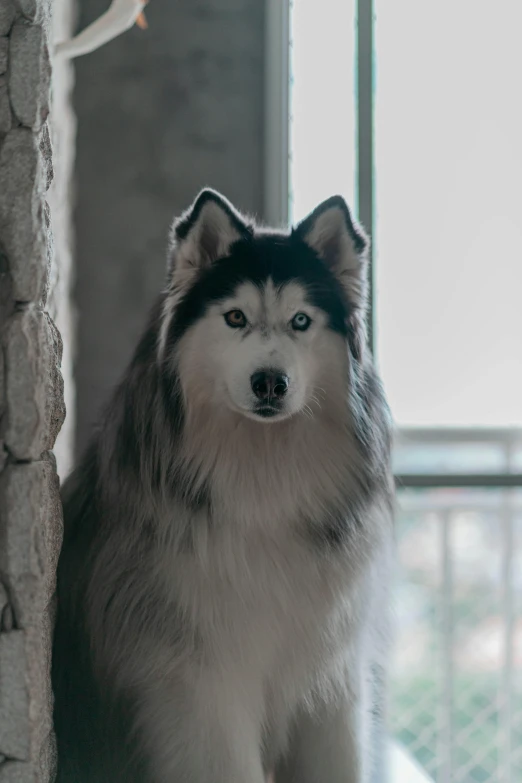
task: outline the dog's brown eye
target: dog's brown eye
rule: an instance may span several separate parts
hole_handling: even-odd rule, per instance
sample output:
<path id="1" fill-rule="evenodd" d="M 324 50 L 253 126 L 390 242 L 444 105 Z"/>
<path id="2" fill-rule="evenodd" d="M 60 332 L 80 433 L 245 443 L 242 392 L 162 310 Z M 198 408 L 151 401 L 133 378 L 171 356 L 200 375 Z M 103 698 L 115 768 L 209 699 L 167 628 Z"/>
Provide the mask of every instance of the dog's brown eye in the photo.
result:
<path id="1" fill-rule="evenodd" d="M 241 310 L 235 310 L 228 311 L 224 316 L 225 320 L 228 325 L 233 328 L 241 328 L 245 327 L 247 322 L 245 316 Z"/>

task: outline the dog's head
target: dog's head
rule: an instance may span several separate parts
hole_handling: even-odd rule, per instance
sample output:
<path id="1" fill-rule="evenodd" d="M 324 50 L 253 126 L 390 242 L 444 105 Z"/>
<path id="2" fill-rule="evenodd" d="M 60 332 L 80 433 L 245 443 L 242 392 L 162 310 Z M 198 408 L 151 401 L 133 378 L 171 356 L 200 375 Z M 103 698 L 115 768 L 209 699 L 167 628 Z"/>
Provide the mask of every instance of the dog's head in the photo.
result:
<path id="1" fill-rule="evenodd" d="M 168 284 L 159 349 L 163 361 L 175 361 L 187 406 L 209 403 L 217 409 L 231 410 L 260 422 L 274 422 L 309 410 L 332 392 L 346 389 L 348 353 L 360 361 L 365 350 L 366 262 L 368 242 L 361 228 L 353 221 L 344 199 L 335 196 L 323 203 L 287 234 L 255 228 L 218 193 L 206 189 L 173 227 Z"/>

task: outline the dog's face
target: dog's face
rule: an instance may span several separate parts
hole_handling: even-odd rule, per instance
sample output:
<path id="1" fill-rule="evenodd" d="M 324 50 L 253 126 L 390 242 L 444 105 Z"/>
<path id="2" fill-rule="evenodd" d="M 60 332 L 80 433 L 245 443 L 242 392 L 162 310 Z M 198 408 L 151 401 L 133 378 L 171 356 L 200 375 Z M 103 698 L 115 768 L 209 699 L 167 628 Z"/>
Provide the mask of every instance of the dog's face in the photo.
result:
<path id="1" fill-rule="evenodd" d="M 187 406 L 211 405 L 218 409 L 229 409 L 260 422 L 276 422 L 299 413 L 310 414 L 331 394 L 346 389 L 348 350 L 356 355 L 364 341 L 363 329 L 365 236 L 353 223 L 345 203 L 337 197 L 324 204 L 288 235 L 254 230 L 220 195 L 204 190 L 193 207 L 174 227 L 173 263 L 160 348 L 164 356 L 174 354 Z"/>
<path id="2" fill-rule="evenodd" d="M 311 405 L 319 405 L 335 367 L 343 368 L 344 341 L 328 328 L 327 315 L 310 300 L 303 285 L 295 280 L 277 284 L 270 276 L 262 282 L 249 280 L 239 283 L 233 291 L 207 306 L 205 313 L 186 334 L 180 345 L 180 370 L 182 379 L 192 390 L 211 397 L 216 406 L 228 406 L 247 416 L 272 422 L 304 410 Z"/>

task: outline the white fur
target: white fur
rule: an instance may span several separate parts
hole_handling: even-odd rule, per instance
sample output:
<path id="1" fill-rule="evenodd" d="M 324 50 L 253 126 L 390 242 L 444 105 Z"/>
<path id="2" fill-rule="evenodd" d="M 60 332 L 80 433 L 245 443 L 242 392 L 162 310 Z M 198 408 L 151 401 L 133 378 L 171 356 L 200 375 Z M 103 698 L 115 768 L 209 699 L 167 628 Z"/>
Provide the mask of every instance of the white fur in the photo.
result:
<path id="1" fill-rule="evenodd" d="M 154 564 L 164 591 L 205 643 L 173 658 L 168 649 L 147 648 L 137 661 L 141 691 L 150 679 L 150 667 L 164 672 L 159 682 L 143 696 L 141 724 L 156 763 L 158 781 L 185 780 L 197 783 L 262 783 L 267 770 L 287 751 L 288 756 L 277 772 L 276 783 L 365 783 L 368 779 L 369 666 L 379 660 L 379 614 L 382 608 L 390 527 L 389 510 L 384 498 L 377 498 L 350 544 L 350 551 L 318 552 L 302 530 L 303 520 L 320 525 L 329 503 L 350 488 L 348 484 L 358 476 L 358 456 L 353 444 L 346 390 L 349 367 L 344 340 L 325 328 L 325 315 L 311 308 L 300 285 L 291 284 L 278 293 L 270 282 L 262 292 L 247 282 L 231 299 L 213 306 L 181 339 L 175 358 L 183 390 L 186 420 L 180 460 L 197 477 L 200 485 L 211 482 L 212 509 L 193 513 L 180 506 L 165 513 L 163 541 Z M 249 418 L 252 399 L 250 376 L 257 368 L 275 364 L 291 377 L 287 407 L 277 421 L 270 424 Z M 227 326 L 222 313 L 240 307 L 252 325 L 248 336 Z M 290 335 L 287 322 L 300 310 L 314 318 L 309 331 Z M 187 528 L 179 519 L 189 514 L 193 545 L 183 553 L 177 532 Z M 216 760 L 211 779 L 208 775 L 208 758 Z M 264 741 L 264 759 L 258 752 Z"/>
<path id="2" fill-rule="evenodd" d="M 233 243 L 241 237 L 233 225 L 227 212 L 217 202 L 209 201 L 202 207 L 198 219 L 182 242 L 176 238 L 176 227 L 174 225 L 172 245 L 169 252 L 169 263 L 172 267 L 173 273 L 170 279 L 169 296 L 165 299 L 164 310 L 158 345 L 158 356 L 162 360 L 169 326 L 177 304 L 181 296 L 200 269 L 210 265 L 219 258 L 226 255 Z M 220 195 L 220 201 L 225 203 L 229 211 L 235 214 L 234 208 Z M 190 214 L 189 209 L 178 223 Z"/>
<path id="3" fill-rule="evenodd" d="M 275 770 L 275 783 L 369 783 L 370 668 L 383 662 L 387 573 L 392 526 L 385 403 L 369 381 L 372 370 L 348 351 L 347 339 L 326 326 L 327 315 L 310 304 L 303 286 L 294 282 L 277 289 L 270 279 L 262 289 L 244 282 L 228 300 L 215 303 L 172 344 L 172 355 L 167 355 L 167 334 L 179 300 L 198 268 L 224 255 L 237 236 L 226 209 L 209 202 L 175 250 L 175 260 L 159 332 L 159 363 L 153 363 L 155 372 L 181 386 L 183 417 L 178 443 L 157 435 L 162 462 L 208 500 L 197 504 L 170 492 L 143 498 L 142 488 L 130 513 L 134 526 L 116 525 L 114 534 L 97 553 L 88 599 L 90 626 L 105 665 L 113 673 L 118 686 L 138 701 L 137 734 L 153 764 L 154 783 L 264 783 L 268 771 Z M 334 206 L 306 222 L 305 238 L 347 287 L 357 306 L 363 308 L 364 272 L 341 210 Z M 260 368 L 275 368 L 290 377 L 281 413 L 268 421 L 257 417 L 250 376 Z M 333 509 L 346 523 L 340 540 L 324 538 Z M 245 329 L 230 329 L 223 314 L 239 308 L 249 321 Z M 290 322 L 298 311 L 308 314 L 313 322 L 305 333 L 292 330 Z M 123 485 L 131 497 L 134 488 L 125 475 L 113 484 L 116 498 Z M 143 534 L 139 522 L 153 517 L 154 537 Z M 155 606 L 142 615 L 144 599 L 155 595 Z M 141 422 L 150 410 L 137 407 L 133 414 Z M 142 399 L 141 384 L 133 399 Z"/>
<path id="4" fill-rule="evenodd" d="M 335 362 L 340 370 L 345 369 L 344 341 L 340 338 L 326 339 L 325 314 L 308 304 L 303 287 L 291 283 L 278 292 L 271 282 L 261 290 L 251 283 L 242 284 L 232 297 L 209 307 L 205 318 L 198 322 L 181 341 L 178 354 L 180 371 L 186 403 L 189 408 L 207 402 L 211 396 L 213 405 L 230 407 L 247 415 L 251 415 L 256 399 L 250 384 L 251 375 L 260 369 L 270 367 L 280 370 L 289 377 L 289 387 L 281 414 L 268 421 L 274 422 L 302 410 L 306 404 L 310 416 L 320 404 L 325 392 L 324 385 L 330 383 L 331 363 Z M 232 329 L 225 323 L 224 314 L 233 309 L 240 309 L 248 319 L 249 324 L 246 330 Z M 312 324 L 306 332 L 295 332 L 290 325 L 291 319 L 300 311 L 312 317 Z M 324 374 L 320 370 L 328 366 Z"/>
<path id="5" fill-rule="evenodd" d="M 197 526 L 193 551 L 173 556 L 179 544 L 169 531 L 158 555 L 157 567 L 165 589 L 204 641 L 203 648 L 169 660 L 169 650 L 147 649 L 139 667 L 148 682 L 151 662 L 164 672 L 158 689 L 146 694 L 141 720 L 157 765 L 157 781 L 192 780 L 196 783 L 261 783 L 266 773 L 258 749 L 265 739 L 265 767 L 272 766 L 285 751 L 292 751 L 277 773 L 277 783 L 364 783 L 369 777 L 368 723 L 371 700 L 367 687 L 370 665 L 379 661 L 383 651 L 378 626 L 384 605 L 389 509 L 377 502 L 365 520 L 365 529 L 352 542 L 351 553 L 318 553 L 300 532 L 299 521 L 304 517 L 321 520 L 326 504 L 339 489 L 345 467 L 356 459 L 332 410 L 316 412 L 311 420 L 303 414 L 272 427 L 251 421 L 225 408 L 221 414 L 199 410 L 193 413 L 186 435 L 184 459 L 197 462 L 203 477 L 212 473 L 212 520 L 204 516 L 191 522 Z M 208 758 L 217 759 L 212 778 L 208 778 Z M 174 777 L 183 768 L 187 777 Z"/>

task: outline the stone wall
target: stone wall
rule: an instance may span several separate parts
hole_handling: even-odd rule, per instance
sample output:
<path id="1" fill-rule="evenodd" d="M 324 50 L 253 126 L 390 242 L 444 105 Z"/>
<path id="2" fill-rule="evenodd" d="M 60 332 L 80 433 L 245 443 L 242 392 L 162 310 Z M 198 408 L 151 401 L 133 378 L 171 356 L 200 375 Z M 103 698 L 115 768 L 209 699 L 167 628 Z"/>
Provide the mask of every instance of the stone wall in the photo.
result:
<path id="1" fill-rule="evenodd" d="M 54 176 L 47 197 L 51 212 L 54 238 L 54 255 L 50 273 L 50 283 L 47 309 L 62 336 L 63 350 L 61 370 L 64 381 L 64 395 L 67 415 L 54 447 L 59 475 L 63 478 L 68 474 L 72 465 L 74 449 L 75 418 L 75 385 L 73 379 L 73 357 L 75 345 L 75 315 L 71 293 L 73 274 L 73 249 L 74 243 L 72 226 L 73 188 L 76 123 L 72 105 L 72 95 L 74 84 L 74 69 L 72 64 L 65 60 L 54 60 L 52 64 L 52 104 L 48 121 L 52 145 Z M 71 37 L 75 20 L 75 4 L 70 0 L 53 0 L 52 28 L 50 38 L 56 43 Z"/>
<path id="2" fill-rule="evenodd" d="M 60 369 L 63 342 L 50 314 L 57 316 L 59 297 L 54 299 L 53 284 L 59 278 L 55 259 L 66 265 L 64 251 L 55 255 L 47 195 L 53 176 L 49 111 L 51 72 L 48 44 L 51 26 L 48 0 L 0 0 L 0 449 L 0 783 L 45 783 L 50 779 L 53 763 L 50 683 L 49 678 L 52 608 L 56 561 L 61 537 L 61 513 L 56 465 L 52 449 L 64 418 L 63 385 Z M 66 218 L 62 215 L 55 225 L 61 235 L 57 247 L 62 247 L 61 226 Z M 53 198 L 57 204 L 64 188 L 63 181 Z"/>

